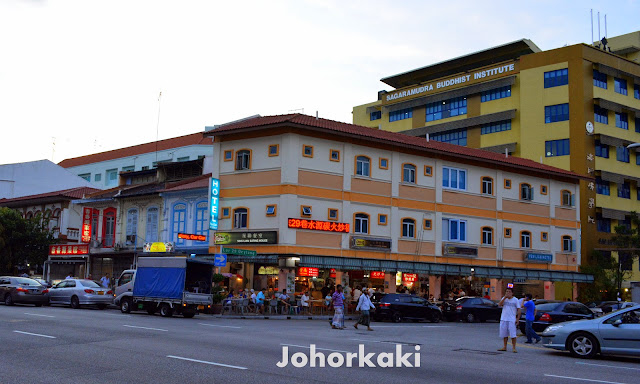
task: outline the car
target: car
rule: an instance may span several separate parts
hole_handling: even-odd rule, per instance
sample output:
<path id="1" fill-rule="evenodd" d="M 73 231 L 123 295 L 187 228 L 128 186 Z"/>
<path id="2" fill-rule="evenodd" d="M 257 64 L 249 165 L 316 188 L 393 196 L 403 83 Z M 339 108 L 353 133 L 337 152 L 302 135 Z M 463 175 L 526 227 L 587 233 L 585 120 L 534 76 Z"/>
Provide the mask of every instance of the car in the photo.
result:
<path id="1" fill-rule="evenodd" d="M 35 280 L 46 288 L 51 288 L 52 286 L 53 285 L 49 282 L 41 278 L 35 278 L 34 276 L 33 280 Z"/>
<path id="2" fill-rule="evenodd" d="M 69 305 L 73 308 L 77 309 L 82 305 L 95 305 L 100 309 L 104 309 L 113 302 L 113 292 L 107 288 L 102 287 L 100 284 L 92 280 L 84 279 L 66 279 L 55 285 L 50 289 L 50 304 L 62 304 Z"/>
<path id="3" fill-rule="evenodd" d="M 479 321 L 484 322 L 490 320 L 499 321 L 500 319 L 502 308 L 495 302 L 482 297 L 462 297 L 446 306 L 447 310 L 446 316 L 449 321 L 458 321 L 463 320 L 471 323 Z"/>
<path id="4" fill-rule="evenodd" d="M 605 355 L 609 354 L 618 355 L 640 356 L 640 306 L 629 307 L 591 320 L 573 321 L 552 325 L 546 328 L 540 335 L 543 339 L 543 346 L 552 349 L 564 351 L 569 351 L 572 356 L 582 358 L 593 358 L 599 353 Z"/>
<path id="5" fill-rule="evenodd" d="M 442 318 L 442 313 L 440 309 L 423 298 L 414 295 L 406 294 L 387 294 L 380 299 L 372 318 L 377 321 L 388 319 L 394 322 L 400 322 L 406 319 L 415 321 L 426 320 L 433 322 L 439 322 Z"/>
<path id="6" fill-rule="evenodd" d="M 613 301 L 609 301 L 601 304 L 591 309 L 597 316 L 602 316 L 600 315 L 606 314 L 622 309 L 635 306 L 640 304 L 632 302 Z"/>
<path id="7" fill-rule="evenodd" d="M 596 315 L 585 305 L 578 302 L 557 301 L 536 305 L 536 314 L 532 327 L 535 332 L 541 332 L 545 330 L 547 326 L 557 323 L 576 320 L 593 319 Z M 526 326 L 525 311 L 521 311 L 521 317 L 519 322 L 519 326 L 522 333 L 526 335 Z"/>
<path id="8" fill-rule="evenodd" d="M 28 278 L 20 277 L 2 276 L 0 279 L 0 296 L 7 307 L 16 303 L 34 304 L 37 308 L 38 307 L 48 303 L 48 289 L 35 280 Z"/>

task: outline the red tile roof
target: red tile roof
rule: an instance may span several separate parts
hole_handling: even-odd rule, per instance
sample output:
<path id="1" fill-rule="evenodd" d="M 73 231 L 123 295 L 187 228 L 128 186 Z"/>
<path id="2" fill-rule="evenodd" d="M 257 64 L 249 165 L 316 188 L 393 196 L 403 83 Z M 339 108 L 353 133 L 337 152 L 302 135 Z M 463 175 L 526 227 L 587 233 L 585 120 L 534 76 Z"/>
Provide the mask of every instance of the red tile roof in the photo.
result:
<path id="1" fill-rule="evenodd" d="M 531 160 L 492 152 L 430 140 L 428 142 L 423 138 L 340 122 L 315 117 L 301 114 L 290 114 L 286 115 L 264 116 L 222 126 L 214 130 L 205 132 L 205 136 L 219 136 L 235 133 L 242 131 L 255 130 L 270 127 L 287 125 L 314 130 L 330 131 L 343 136 L 349 136 L 371 141 L 422 150 L 436 154 L 444 154 L 460 158 L 505 166 L 522 170 L 531 170 L 562 177 L 590 179 L 589 177 L 583 176 L 570 171 L 542 164 Z"/>
<path id="2" fill-rule="evenodd" d="M 212 145 L 211 141 L 203 136 L 203 133 L 195 133 L 193 134 L 137 145 L 118 149 L 64 160 L 57 164 L 62 167 L 66 168 L 127 157 L 164 150 L 194 145 Z"/>
<path id="3" fill-rule="evenodd" d="M 86 195 L 100 191 L 99 189 L 88 187 L 78 187 L 76 188 L 50 192 L 8 199 L 0 199 L 0 206 L 11 205 L 15 206 L 16 203 L 34 201 L 34 200 L 51 199 L 67 200 L 80 199 Z"/>

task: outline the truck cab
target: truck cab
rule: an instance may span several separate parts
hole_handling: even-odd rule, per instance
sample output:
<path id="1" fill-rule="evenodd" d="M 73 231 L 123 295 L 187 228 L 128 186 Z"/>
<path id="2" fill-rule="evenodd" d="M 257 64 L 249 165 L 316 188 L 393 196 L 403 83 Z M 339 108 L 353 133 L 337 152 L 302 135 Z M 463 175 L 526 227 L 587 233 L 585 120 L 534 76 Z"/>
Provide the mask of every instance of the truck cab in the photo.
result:
<path id="1" fill-rule="evenodd" d="M 119 278 L 117 279 L 114 290 L 114 305 L 120 306 L 123 297 L 131 297 L 133 294 L 133 287 L 135 278 L 136 270 L 132 269 L 123 271 Z"/>

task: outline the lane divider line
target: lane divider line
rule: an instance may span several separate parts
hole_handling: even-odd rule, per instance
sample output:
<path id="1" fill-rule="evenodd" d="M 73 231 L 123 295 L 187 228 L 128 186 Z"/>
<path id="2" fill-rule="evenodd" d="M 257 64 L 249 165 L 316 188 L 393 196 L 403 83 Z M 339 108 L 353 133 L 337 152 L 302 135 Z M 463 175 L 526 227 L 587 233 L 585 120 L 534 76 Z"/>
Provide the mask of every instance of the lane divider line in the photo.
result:
<path id="1" fill-rule="evenodd" d="M 36 316 L 43 317 L 51 318 L 55 318 L 55 316 L 39 314 L 31 313 L 23 313 L 26 315 Z"/>
<path id="2" fill-rule="evenodd" d="M 580 362 L 576 362 L 576 364 L 583 365 L 600 367 L 615 368 L 619 369 L 636 370 L 640 371 L 640 368 L 626 367 L 610 365 L 598 364 L 588 363 Z"/>
<path id="3" fill-rule="evenodd" d="M 318 350 L 322 350 L 335 352 L 344 353 L 351 353 L 353 352 L 341 350 L 328 349 L 324 348 L 320 348 L 316 347 L 315 349 Z M 284 346 L 297 347 L 299 348 L 310 349 L 310 346 L 304 346 L 289 344 L 282 343 L 279 345 Z"/>
<path id="4" fill-rule="evenodd" d="M 45 335 L 41 334 L 26 332 L 14 330 L 13 332 L 21 334 L 34 336 L 47 338 L 56 339 L 56 337 L 54 336 Z"/>
<path id="5" fill-rule="evenodd" d="M 545 374 L 543 375 L 547 377 L 552 377 L 565 379 L 592 382 L 610 384 L 625 384 L 625 383 L 606 381 L 592 379 L 580 378 L 564 376 Z"/>
<path id="6" fill-rule="evenodd" d="M 159 331 L 168 332 L 168 330 L 164 329 L 155 328 L 139 326 L 127 325 L 123 325 L 124 327 L 140 329 L 151 330 Z"/>
<path id="7" fill-rule="evenodd" d="M 206 326 L 214 327 L 229 328 L 239 329 L 243 327 L 237 326 L 232 326 L 218 325 L 202 323 L 198 323 L 199 325 Z"/>
<path id="8" fill-rule="evenodd" d="M 187 361 L 194 362 L 211 365 L 224 367 L 242 370 L 247 370 L 248 368 L 246 367 L 236 366 L 219 363 L 188 358 L 170 355 L 165 356 L 169 358 Z"/>

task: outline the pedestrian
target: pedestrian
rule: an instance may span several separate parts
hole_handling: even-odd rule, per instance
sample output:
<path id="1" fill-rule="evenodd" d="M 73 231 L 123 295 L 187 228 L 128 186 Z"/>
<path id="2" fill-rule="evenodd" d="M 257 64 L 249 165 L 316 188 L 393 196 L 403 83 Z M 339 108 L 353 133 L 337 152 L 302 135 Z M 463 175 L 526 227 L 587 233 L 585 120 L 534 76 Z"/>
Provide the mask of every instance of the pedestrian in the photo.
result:
<path id="1" fill-rule="evenodd" d="M 108 273 L 104 273 L 106 274 L 101 278 L 100 282 L 103 287 L 108 288 L 109 288 L 110 284 L 110 280 L 109 275 Z M 68 280 L 71 277 L 67 277 Z"/>
<path id="2" fill-rule="evenodd" d="M 343 295 L 347 303 L 351 301 L 351 296 L 352 292 L 351 288 L 347 285 L 345 285 L 343 293 Z"/>
<path id="3" fill-rule="evenodd" d="M 254 289 L 251 289 L 250 291 L 251 293 L 250 298 L 250 302 L 254 304 L 256 304 L 256 298 L 257 296 Z"/>
<path id="4" fill-rule="evenodd" d="M 339 283 L 336 287 L 336 290 L 331 297 L 332 301 L 332 305 L 334 308 L 334 315 L 333 320 L 331 324 L 333 329 L 344 329 L 344 302 L 342 290 L 342 287 Z"/>
<path id="5" fill-rule="evenodd" d="M 68 274 L 65 278 L 66 280 L 71 279 L 72 279 L 72 273 Z"/>
<path id="6" fill-rule="evenodd" d="M 256 305 L 261 314 L 264 314 L 264 304 L 266 288 L 262 288 L 262 289 L 256 296 Z"/>
<path id="7" fill-rule="evenodd" d="M 463 288 L 459 290 L 458 293 L 458 297 L 462 297 L 466 296 L 466 293 Z"/>
<path id="8" fill-rule="evenodd" d="M 333 292 L 328 292 L 324 298 L 325 302 L 325 304 L 328 308 L 331 304 L 331 303 Z"/>
<path id="9" fill-rule="evenodd" d="M 359 301 L 359 297 L 361 296 L 362 292 L 361 286 L 356 286 L 356 287 L 353 292 L 353 298 L 356 303 Z"/>
<path id="10" fill-rule="evenodd" d="M 301 297 L 300 302 L 302 309 L 303 313 L 308 313 L 309 305 L 309 295 L 308 295 L 306 290 L 304 290 Z"/>
<path id="11" fill-rule="evenodd" d="M 371 290 L 365 289 L 363 293 L 360 297 L 356 309 L 362 311 L 359 320 L 354 325 L 355 328 L 358 329 L 358 323 L 367 326 L 367 331 L 373 331 L 370 326 L 370 310 L 375 308 L 370 299 Z"/>
<path id="12" fill-rule="evenodd" d="M 290 308 L 289 297 L 285 288 L 282 292 L 278 297 L 280 305 L 281 305 L 281 309 L 286 309 L 286 313 L 288 313 Z M 281 310 L 281 313 L 285 313 L 285 312 Z"/>
<path id="13" fill-rule="evenodd" d="M 519 300 L 513 296 L 513 291 L 510 287 L 505 290 L 505 295 L 498 304 L 503 307 L 501 315 L 499 335 L 503 338 L 504 346 L 497 351 L 506 351 L 508 340 L 510 337 L 512 341 L 513 353 L 517 353 L 516 348 L 516 322 L 520 315 L 521 310 L 520 307 Z"/>
<path id="14" fill-rule="evenodd" d="M 533 323 L 537 310 L 536 310 L 534 301 L 532 299 L 532 295 L 529 293 L 525 295 L 524 307 L 526 312 L 525 314 L 526 326 L 526 333 L 527 341 L 524 343 L 532 344 L 532 339 L 535 338 L 537 343 L 541 342 L 541 338 L 533 329 Z"/>

